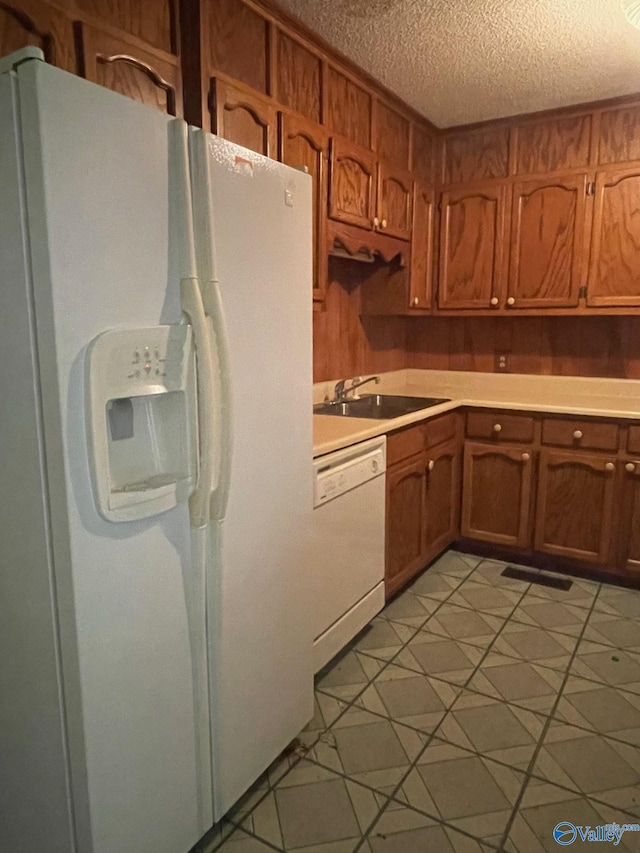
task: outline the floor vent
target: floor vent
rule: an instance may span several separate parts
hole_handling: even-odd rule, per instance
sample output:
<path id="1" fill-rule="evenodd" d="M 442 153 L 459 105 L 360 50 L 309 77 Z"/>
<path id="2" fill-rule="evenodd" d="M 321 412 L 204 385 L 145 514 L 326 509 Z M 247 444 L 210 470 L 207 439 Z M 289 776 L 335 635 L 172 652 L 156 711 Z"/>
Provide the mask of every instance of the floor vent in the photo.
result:
<path id="1" fill-rule="evenodd" d="M 572 581 L 543 574 L 533 569 L 526 569 L 519 567 L 507 566 L 501 574 L 505 577 L 519 580 L 566 591 L 570 589 L 572 585 Z"/>

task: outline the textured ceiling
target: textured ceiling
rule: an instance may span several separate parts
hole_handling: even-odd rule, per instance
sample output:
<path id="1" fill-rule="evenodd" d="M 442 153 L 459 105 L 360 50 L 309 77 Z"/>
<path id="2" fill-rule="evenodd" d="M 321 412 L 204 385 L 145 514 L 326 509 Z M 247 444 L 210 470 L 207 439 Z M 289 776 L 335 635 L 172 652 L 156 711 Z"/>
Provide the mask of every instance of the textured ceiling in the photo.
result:
<path id="1" fill-rule="evenodd" d="M 618 0 L 279 0 L 281 5 L 438 126 L 444 127 L 640 92 L 640 30 L 627 23 Z"/>

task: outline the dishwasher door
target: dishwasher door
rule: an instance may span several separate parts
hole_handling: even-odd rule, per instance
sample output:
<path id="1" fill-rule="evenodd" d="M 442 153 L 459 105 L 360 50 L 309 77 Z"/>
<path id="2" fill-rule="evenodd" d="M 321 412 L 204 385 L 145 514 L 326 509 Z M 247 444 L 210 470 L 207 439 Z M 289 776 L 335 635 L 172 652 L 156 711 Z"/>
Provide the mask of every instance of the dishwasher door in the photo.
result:
<path id="1" fill-rule="evenodd" d="M 386 436 L 361 443 L 314 460 L 314 535 L 316 545 L 313 558 L 314 671 L 318 672 L 384 607 Z"/>

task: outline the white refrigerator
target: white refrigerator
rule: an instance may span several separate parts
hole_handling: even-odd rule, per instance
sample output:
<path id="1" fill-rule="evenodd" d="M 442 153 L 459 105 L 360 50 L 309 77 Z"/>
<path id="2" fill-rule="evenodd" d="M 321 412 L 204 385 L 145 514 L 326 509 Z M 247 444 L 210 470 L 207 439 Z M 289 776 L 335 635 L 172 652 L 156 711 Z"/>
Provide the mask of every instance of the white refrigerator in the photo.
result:
<path id="1" fill-rule="evenodd" d="M 312 647 L 308 574 L 312 507 L 311 184 L 309 177 L 45 64 L 38 49 L 29 48 L 0 61 L 0 557 L 0 849 L 20 853 L 186 853 L 297 734 L 312 715 Z"/>

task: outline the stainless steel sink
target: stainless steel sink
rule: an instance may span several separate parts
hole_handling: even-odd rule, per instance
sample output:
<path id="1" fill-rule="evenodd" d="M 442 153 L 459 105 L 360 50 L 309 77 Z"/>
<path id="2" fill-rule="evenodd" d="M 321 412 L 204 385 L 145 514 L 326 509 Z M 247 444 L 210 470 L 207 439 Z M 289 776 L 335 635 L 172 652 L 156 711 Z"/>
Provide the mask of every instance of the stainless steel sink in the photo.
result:
<path id="1" fill-rule="evenodd" d="M 449 398 L 428 398 L 392 395 L 379 395 L 363 395 L 358 399 L 346 400 L 339 402 L 329 402 L 315 405 L 313 409 L 314 414 L 375 419 L 390 419 L 434 406 L 445 402 L 449 402 Z"/>

